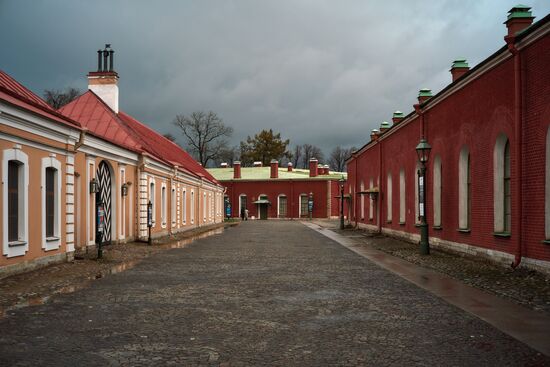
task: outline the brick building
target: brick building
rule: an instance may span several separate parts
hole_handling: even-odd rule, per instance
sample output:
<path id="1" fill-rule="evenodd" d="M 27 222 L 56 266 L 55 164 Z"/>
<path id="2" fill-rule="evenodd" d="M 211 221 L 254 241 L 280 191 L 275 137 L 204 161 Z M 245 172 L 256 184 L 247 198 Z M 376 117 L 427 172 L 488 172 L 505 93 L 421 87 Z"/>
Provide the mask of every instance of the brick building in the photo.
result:
<path id="1" fill-rule="evenodd" d="M 348 190 L 352 198 L 352 220 L 356 225 L 415 240 L 419 239 L 418 223 L 419 217 L 418 167 L 415 147 L 423 136 L 432 147 L 427 167 L 427 181 L 426 206 L 431 245 L 488 257 L 494 260 L 519 265 L 520 261 L 529 266 L 550 269 L 550 67 L 550 15 L 535 23 L 529 7 L 518 5 L 510 10 L 506 21 L 507 33 L 504 44 L 499 50 L 471 69 L 464 59 L 456 60 L 451 67 L 451 83 L 434 96 L 428 88 L 420 90 L 418 102 L 407 116 L 398 111 L 393 115 L 393 124 L 385 123 L 371 132 L 371 140 L 348 159 Z M 378 193 L 374 199 L 365 192 L 369 189 Z"/>
<path id="2" fill-rule="evenodd" d="M 223 187 L 181 148 L 135 119 L 118 108 L 118 75 L 113 69 L 113 50 L 98 51 L 98 70 L 88 74 L 89 90 L 59 111 L 54 110 L 44 101 L 4 72 L 0 71 L 0 170 L 2 177 L 2 194 L 0 198 L 0 235 L 2 250 L 0 258 L 0 277 L 56 262 L 71 260 L 76 254 L 96 245 L 96 219 L 99 202 L 103 203 L 104 217 L 103 241 L 109 243 L 148 239 L 147 204 L 150 200 L 153 205 L 152 236 L 156 237 L 221 222 L 223 218 Z"/>
<path id="3" fill-rule="evenodd" d="M 331 172 L 327 165 L 319 165 L 315 157 L 309 161 L 309 170 L 299 169 L 294 169 L 290 162 L 287 168 L 280 168 L 277 160 L 272 161 L 269 167 L 262 167 L 258 161 L 254 167 L 241 167 L 240 162 L 234 162 L 233 167 L 212 168 L 208 170 L 220 183 L 226 187 L 225 197 L 231 208 L 231 217 L 240 217 L 243 210 L 248 209 L 250 218 L 267 219 L 271 218 L 288 219 L 309 218 L 308 200 L 313 198 L 312 218 L 327 218 L 339 216 L 338 201 L 336 197 L 340 192 L 340 181 L 347 174 L 339 172 Z"/>

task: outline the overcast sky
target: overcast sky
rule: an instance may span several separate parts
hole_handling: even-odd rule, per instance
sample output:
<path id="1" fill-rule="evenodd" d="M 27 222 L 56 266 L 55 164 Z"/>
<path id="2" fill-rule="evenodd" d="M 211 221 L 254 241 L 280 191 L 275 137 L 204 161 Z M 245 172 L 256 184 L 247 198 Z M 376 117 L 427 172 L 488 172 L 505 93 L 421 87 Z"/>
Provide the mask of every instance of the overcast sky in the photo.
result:
<path id="1" fill-rule="evenodd" d="M 273 128 L 294 144 L 310 143 L 320 146 L 326 153 L 336 145 L 361 146 L 369 139 L 370 130 L 391 117 L 393 111 L 411 112 L 419 89 L 425 87 L 437 92 L 450 82 L 449 67 L 456 57 L 466 57 L 472 67 L 503 46 L 507 11 L 520 0 L 357 1 L 339 0 L 207 1 L 114 1 L 0 0 L 1 68 L 38 94 L 45 89 L 60 89 L 71 86 L 86 90 L 86 73 L 96 69 L 98 49 L 110 42 L 115 52 L 115 69 L 120 74 L 120 108 L 163 133 L 170 132 L 183 144 L 183 139 L 171 122 L 176 114 L 187 114 L 199 110 L 214 110 L 234 129 L 233 144 L 265 128 Z M 546 0 L 526 0 L 538 20 L 550 12 L 550 2 Z"/>

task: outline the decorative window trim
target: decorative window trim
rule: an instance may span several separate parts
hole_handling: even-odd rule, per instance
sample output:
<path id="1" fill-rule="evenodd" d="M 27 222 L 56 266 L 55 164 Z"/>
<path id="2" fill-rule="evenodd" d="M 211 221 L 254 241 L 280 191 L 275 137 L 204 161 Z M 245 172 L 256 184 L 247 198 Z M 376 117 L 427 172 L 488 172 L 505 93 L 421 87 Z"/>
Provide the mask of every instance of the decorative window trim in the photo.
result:
<path id="1" fill-rule="evenodd" d="M 195 192 L 193 188 L 191 191 L 191 201 L 190 206 L 191 204 L 190 210 L 191 220 L 191 224 L 194 224 L 195 222 Z"/>
<path id="2" fill-rule="evenodd" d="M 4 183 L 2 191 L 4 205 L 2 209 L 3 227 L 2 235 L 3 239 L 3 255 L 7 256 L 8 258 L 25 255 L 29 248 L 28 237 L 29 233 L 28 224 L 28 199 L 29 171 L 28 156 L 21 150 L 21 146 L 17 145 L 12 149 L 7 149 L 3 150 L 2 168 L 2 180 Z M 15 160 L 21 163 L 20 179 L 22 184 L 22 198 L 20 202 L 20 210 L 19 214 L 23 224 L 19 223 L 19 229 L 21 232 L 18 241 L 8 242 L 8 179 L 8 161 Z"/>
<path id="3" fill-rule="evenodd" d="M 441 229 L 441 215 L 442 183 L 442 164 L 440 155 L 436 155 L 434 158 L 433 169 L 433 229 Z"/>
<path id="4" fill-rule="evenodd" d="M 186 225 L 187 215 L 187 201 L 186 190 L 185 186 L 182 190 L 182 224 L 185 225 Z"/>
<path id="5" fill-rule="evenodd" d="M 42 247 L 45 251 L 58 250 L 61 244 L 61 187 L 62 185 L 61 180 L 62 174 L 61 167 L 61 163 L 55 158 L 55 154 L 51 154 L 50 157 L 42 158 L 41 163 L 41 211 Z M 50 237 L 46 237 L 46 168 L 55 168 L 54 187 L 54 194 L 55 192 L 54 205 L 55 212 L 54 219 L 54 235 Z"/>
<path id="6" fill-rule="evenodd" d="M 171 227 L 176 227 L 177 221 L 176 214 L 177 216 L 177 210 L 176 191 L 176 186 L 172 184 L 171 191 L 171 201 L 170 199 L 171 205 Z"/>
<path id="7" fill-rule="evenodd" d="M 393 196 L 393 180 L 391 172 L 388 172 L 387 177 L 387 189 L 386 187 L 387 195 L 387 212 L 386 214 L 387 218 L 387 222 L 390 223 L 392 222 L 392 216 Z"/>
<path id="8" fill-rule="evenodd" d="M 165 182 L 161 182 L 161 228 L 166 228 L 167 226 L 167 187 Z"/>
<path id="9" fill-rule="evenodd" d="M 156 183 L 154 178 L 150 176 L 148 184 L 149 198 L 149 200 L 152 205 L 152 226 L 155 227 L 156 221 L 156 199 L 155 201 L 156 195 Z"/>
<path id="10" fill-rule="evenodd" d="M 459 156 L 459 162 L 458 197 L 459 201 L 458 205 L 459 213 L 459 229 L 462 233 L 463 230 L 469 230 L 471 225 L 470 210 L 469 206 L 471 202 L 470 193 L 468 186 L 468 178 L 469 172 L 471 178 L 471 163 L 470 154 L 468 146 L 463 146 L 460 151 Z"/>
<path id="11" fill-rule="evenodd" d="M 511 230 L 505 228 L 504 217 L 504 177 L 505 161 L 504 157 L 505 149 L 508 140 L 507 136 L 501 133 L 497 138 L 494 146 L 493 157 L 493 179 L 494 189 L 493 193 L 494 197 L 494 233 L 510 233 Z"/>

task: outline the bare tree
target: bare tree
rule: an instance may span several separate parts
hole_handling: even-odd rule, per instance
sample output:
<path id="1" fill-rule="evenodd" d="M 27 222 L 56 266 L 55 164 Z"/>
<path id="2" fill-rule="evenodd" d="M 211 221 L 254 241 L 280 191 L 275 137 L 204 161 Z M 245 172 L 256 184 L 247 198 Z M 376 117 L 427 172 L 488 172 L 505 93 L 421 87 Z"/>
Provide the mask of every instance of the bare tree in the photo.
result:
<path id="1" fill-rule="evenodd" d="M 180 128 L 187 141 L 188 147 L 191 153 L 194 154 L 199 163 L 201 163 L 203 167 L 207 167 L 208 162 L 217 158 L 223 150 L 227 148 L 227 138 L 231 136 L 233 132 L 233 128 L 225 125 L 222 119 L 218 117 L 216 113 L 210 111 L 207 113 L 201 111 L 194 112 L 189 116 L 177 115 L 173 122 L 174 125 Z"/>
<path id="2" fill-rule="evenodd" d="M 58 109 L 69 103 L 82 93 L 80 90 L 72 87 L 67 87 L 64 91 L 58 90 L 50 90 L 48 89 L 44 90 L 43 97 L 46 102 L 53 108 L 57 110 Z"/>
<path id="3" fill-rule="evenodd" d="M 319 161 L 321 162 L 324 160 L 324 156 L 320 148 L 314 145 L 309 144 L 305 144 L 302 146 L 303 152 L 303 158 L 302 162 L 303 162 L 302 168 L 308 168 L 309 166 L 309 161 L 311 158 L 315 158 Z"/>
<path id="4" fill-rule="evenodd" d="M 298 165 L 302 156 L 302 146 L 300 145 L 296 145 L 292 154 L 292 162 L 294 167 L 298 168 Z"/>
<path id="5" fill-rule="evenodd" d="M 170 133 L 167 133 L 163 134 L 163 136 L 164 137 L 169 140 L 177 144 L 176 141 L 176 137 L 175 137 Z"/>
<path id="6" fill-rule="evenodd" d="M 336 146 L 332 151 L 329 157 L 328 161 L 331 168 L 336 171 L 342 172 L 346 170 L 346 162 L 345 164 L 346 159 L 350 157 L 352 152 L 357 149 L 355 147 L 347 148 L 343 148 L 340 146 Z"/>
<path id="7" fill-rule="evenodd" d="M 236 161 L 240 159 L 240 151 L 239 147 L 235 146 L 231 147 L 229 147 L 221 150 L 218 156 L 214 159 L 213 160 L 216 167 L 218 167 L 223 163 L 227 163 L 231 166 L 234 161 Z"/>

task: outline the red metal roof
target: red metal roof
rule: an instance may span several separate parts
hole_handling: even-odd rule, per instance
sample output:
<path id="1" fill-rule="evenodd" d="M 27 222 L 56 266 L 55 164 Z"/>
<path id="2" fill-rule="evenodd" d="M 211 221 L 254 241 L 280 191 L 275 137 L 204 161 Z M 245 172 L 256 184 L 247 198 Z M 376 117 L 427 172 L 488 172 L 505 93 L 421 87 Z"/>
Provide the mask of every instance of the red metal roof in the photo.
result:
<path id="1" fill-rule="evenodd" d="M 11 104 L 60 123 L 74 127 L 80 127 L 79 123 L 68 118 L 62 115 L 51 107 L 43 100 L 38 96 L 22 85 L 6 73 L 0 70 L 0 99 L 1 99 Z"/>
<path id="2" fill-rule="evenodd" d="M 69 117 L 78 121 L 94 135 L 137 152 L 146 152 L 152 155 L 156 159 L 169 165 L 177 165 L 179 169 L 199 177 L 203 177 L 212 182 L 217 183 L 214 177 L 193 159 L 185 150 L 129 115 L 121 111 L 117 114 L 108 106 L 92 91 L 88 91 L 59 110 L 60 112 Z"/>
<path id="3" fill-rule="evenodd" d="M 68 104 L 62 107 L 59 111 L 63 114 L 71 118 L 80 122 L 82 126 L 94 135 L 120 146 L 136 152 L 141 152 L 142 148 L 139 143 L 124 126 L 122 126 L 116 114 L 92 91 L 89 90 Z"/>

